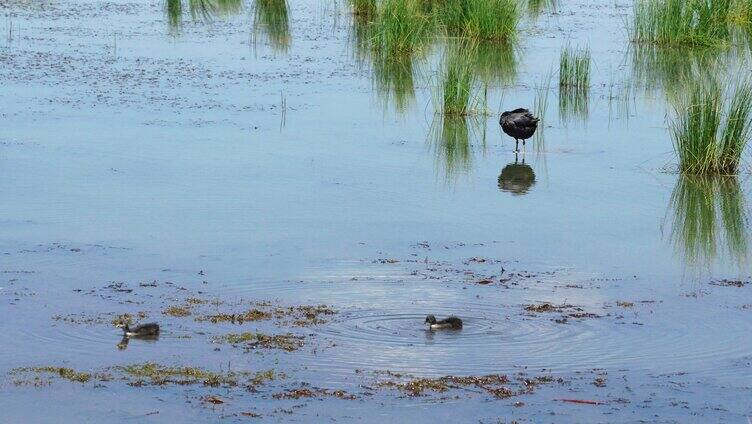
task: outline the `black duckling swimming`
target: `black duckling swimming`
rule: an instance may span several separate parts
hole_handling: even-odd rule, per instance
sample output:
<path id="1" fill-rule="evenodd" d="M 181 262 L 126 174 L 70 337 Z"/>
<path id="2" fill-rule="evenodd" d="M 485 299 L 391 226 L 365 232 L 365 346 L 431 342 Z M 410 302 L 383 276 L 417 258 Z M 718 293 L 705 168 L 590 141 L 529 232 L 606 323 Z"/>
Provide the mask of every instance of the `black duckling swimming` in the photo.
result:
<path id="1" fill-rule="evenodd" d="M 520 108 L 510 111 L 506 111 L 502 113 L 499 122 L 504 132 L 515 139 L 516 143 L 515 151 L 519 151 L 518 145 L 520 138 L 523 142 L 523 149 L 525 145 L 525 140 L 531 137 L 535 132 L 540 119 L 533 116 L 533 114 L 528 110 L 524 108 Z"/>
<path id="2" fill-rule="evenodd" d="M 425 324 L 428 324 L 430 329 L 462 329 L 463 323 L 461 319 L 452 315 L 447 318 L 442 320 L 437 320 L 434 315 L 428 315 L 425 320 Z"/>
<path id="3" fill-rule="evenodd" d="M 150 323 L 139 325 L 131 329 L 127 323 L 121 323 L 116 326 L 124 330 L 124 337 L 142 337 L 155 336 L 159 335 L 160 328 L 158 324 L 154 323 Z"/>

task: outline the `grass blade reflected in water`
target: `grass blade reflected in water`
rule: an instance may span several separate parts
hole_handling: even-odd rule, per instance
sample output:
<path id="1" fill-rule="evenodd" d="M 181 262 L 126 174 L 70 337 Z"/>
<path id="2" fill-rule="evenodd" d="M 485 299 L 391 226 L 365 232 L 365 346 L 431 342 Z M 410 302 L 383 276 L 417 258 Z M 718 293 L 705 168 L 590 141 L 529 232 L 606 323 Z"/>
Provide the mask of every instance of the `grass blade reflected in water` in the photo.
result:
<path id="1" fill-rule="evenodd" d="M 289 20 L 289 6 L 287 0 L 255 0 L 254 5 L 254 15 L 253 36 L 254 44 L 259 37 L 263 37 L 273 49 L 283 53 L 289 50 L 291 43 L 291 38 Z"/>

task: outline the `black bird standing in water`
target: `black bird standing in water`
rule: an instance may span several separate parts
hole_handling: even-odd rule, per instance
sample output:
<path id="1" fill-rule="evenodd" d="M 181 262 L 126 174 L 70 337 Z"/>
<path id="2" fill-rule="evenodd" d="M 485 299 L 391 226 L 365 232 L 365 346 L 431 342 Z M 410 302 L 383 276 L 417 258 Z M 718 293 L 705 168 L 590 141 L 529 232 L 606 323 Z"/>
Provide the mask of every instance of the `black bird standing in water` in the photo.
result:
<path id="1" fill-rule="evenodd" d="M 515 139 L 516 143 L 515 151 L 519 151 L 518 144 L 521 138 L 523 141 L 523 149 L 525 145 L 525 140 L 531 137 L 536 131 L 539 120 L 539 118 L 534 117 L 532 113 L 528 110 L 523 108 L 519 108 L 511 111 L 506 111 L 502 113 L 499 122 L 504 132 Z"/>

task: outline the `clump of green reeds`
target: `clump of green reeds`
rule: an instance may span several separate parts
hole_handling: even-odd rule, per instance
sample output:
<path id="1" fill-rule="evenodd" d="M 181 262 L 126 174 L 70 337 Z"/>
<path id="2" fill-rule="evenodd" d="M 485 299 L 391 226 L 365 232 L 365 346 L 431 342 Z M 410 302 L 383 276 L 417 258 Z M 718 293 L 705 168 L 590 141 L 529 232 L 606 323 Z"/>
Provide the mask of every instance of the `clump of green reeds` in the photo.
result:
<path id="1" fill-rule="evenodd" d="M 364 17 L 370 17 L 375 16 L 377 8 L 376 0 L 350 0 L 352 11 L 355 16 Z"/>
<path id="2" fill-rule="evenodd" d="M 437 10 L 438 19 L 450 35 L 459 36 L 482 40 L 509 41 L 516 39 L 517 28 L 520 18 L 520 11 L 516 1 L 512 0 L 465 0 L 444 2 Z"/>
<path id="3" fill-rule="evenodd" d="M 590 79 L 590 69 L 591 55 L 588 48 L 578 49 L 574 49 L 567 45 L 560 53 L 559 82 L 559 86 L 563 87 L 581 89 L 588 87 Z"/>
<path id="4" fill-rule="evenodd" d="M 255 0 L 254 5 L 254 37 L 258 36 L 260 33 L 264 34 L 273 48 L 282 51 L 288 51 L 291 41 L 288 10 L 289 6 L 286 0 Z"/>
<path id="5" fill-rule="evenodd" d="M 682 172 L 688 174 L 714 174 L 731 175 L 737 173 L 741 161 L 742 153 L 749 140 L 752 129 L 752 87 L 748 80 L 724 84 L 713 81 L 695 81 L 674 102 L 674 117 L 670 126 L 673 143 L 679 159 L 679 167 Z M 731 98 L 727 105 L 723 105 L 726 97 Z"/>
<path id="6" fill-rule="evenodd" d="M 588 115 L 588 110 L 590 83 L 590 67 L 591 57 L 589 49 L 585 48 L 581 49 L 574 49 L 568 46 L 561 50 L 559 68 L 559 117 L 564 124 L 574 117 L 586 119 Z"/>
<path id="7" fill-rule="evenodd" d="M 634 5 L 631 30 L 633 40 L 637 42 L 676 46 L 684 45 L 701 46 L 717 46 L 727 43 L 729 36 L 729 23 L 733 0 L 638 0 Z"/>
<path id="8" fill-rule="evenodd" d="M 464 56 L 460 47 L 455 46 L 448 49 L 444 56 L 444 69 L 440 76 L 441 90 L 438 101 L 438 112 L 445 116 L 463 116 L 486 113 L 485 97 L 479 95 L 476 90 L 477 78 L 472 65 Z"/>
<path id="9" fill-rule="evenodd" d="M 373 49 L 388 56 L 410 53 L 420 50 L 430 39 L 430 32 L 433 21 L 431 17 L 425 13 L 420 0 L 383 0 L 377 7 L 375 18 L 371 24 L 371 44 Z"/>

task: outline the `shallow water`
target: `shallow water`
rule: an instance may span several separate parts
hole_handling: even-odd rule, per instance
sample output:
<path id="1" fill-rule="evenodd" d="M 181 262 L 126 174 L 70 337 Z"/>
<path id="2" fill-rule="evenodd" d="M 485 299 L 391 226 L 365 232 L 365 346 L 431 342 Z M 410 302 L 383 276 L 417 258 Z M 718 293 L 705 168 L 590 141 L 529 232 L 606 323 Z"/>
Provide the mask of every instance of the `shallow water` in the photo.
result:
<path id="1" fill-rule="evenodd" d="M 228 369 L 275 369 L 288 375 L 253 394 L 193 386 L 135 388 L 117 383 L 79 385 L 63 381 L 43 387 L 15 386 L 10 377 L 0 388 L 7 403 L 0 412 L 2 422 L 243 420 L 249 404 L 266 419 L 309 422 L 322 417 L 367 422 L 453 420 L 555 422 L 743 422 L 748 415 L 750 331 L 749 287 L 713 285 L 720 279 L 749 281 L 748 202 L 750 182 L 746 174 L 717 180 L 682 179 L 672 171 L 675 160 L 666 126 L 667 94 L 677 89 L 661 65 L 635 56 L 623 23 L 631 13 L 631 2 L 562 1 L 523 22 L 523 36 L 514 52 L 486 46 L 472 53 L 477 72 L 488 85 L 489 116 L 441 120 L 432 112 L 445 49 L 442 43 L 405 63 L 388 66 L 358 50 L 358 29 L 344 4 L 315 0 L 288 2 L 285 13 L 268 9 L 273 2 L 202 1 L 170 2 L 50 1 L 0 3 L 0 175 L 0 229 L 0 331 L 14 342 L 0 344 L 0 373 L 18 367 L 55 365 L 87 370 L 144 361 Z M 548 373 L 567 379 L 567 385 L 542 387 L 533 394 L 501 400 L 467 392 L 417 397 L 371 387 L 374 376 L 386 370 L 418 376 Z M 233 302 L 268 300 L 281 305 L 327 304 L 339 311 L 323 324 L 303 328 L 272 322 L 215 325 L 160 314 L 190 296 Z M 553 71 L 542 138 L 529 140 L 523 155 L 498 128 L 497 111 L 530 106 Z M 562 45 L 589 45 L 594 60 L 587 99 L 559 97 L 555 74 Z M 244 350 L 210 342 L 213 335 L 253 330 L 306 335 L 306 346 L 298 352 Z M 118 351 L 119 333 L 108 323 L 114 314 L 146 311 L 164 330 L 158 342 L 133 341 Z M 271 394 L 301 384 L 358 394 L 359 399 L 276 400 Z M 600 317 L 557 321 L 563 313 L 529 313 L 524 306 L 544 302 L 573 305 Z M 462 332 L 426 332 L 422 324 L 427 313 L 461 316 L 466 322 Z M 105 317 L 94 323 L 72 323 L 52 318 L 72 314 Z M 208 407 L 197 398 L 209 392 L 229 397 L 227 404 Z M 560 398 L 599 399 L 608 404 L 596 406 L 556 402 Z M 744 61 L 746 53 L 720 58 L 723 69 Z M 605 389 L 592 384 L 594 372 L 610 374 Z M 124 281 L 131 292 L 105 288 Z"/>

